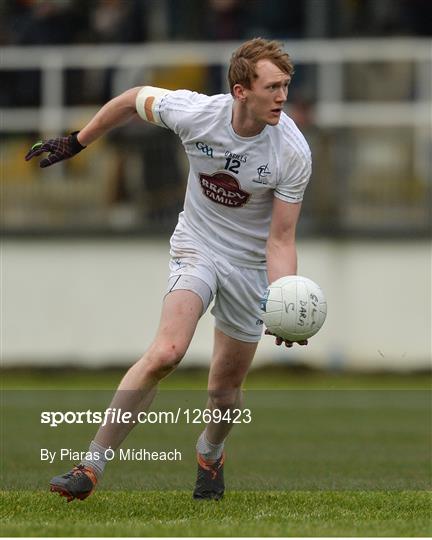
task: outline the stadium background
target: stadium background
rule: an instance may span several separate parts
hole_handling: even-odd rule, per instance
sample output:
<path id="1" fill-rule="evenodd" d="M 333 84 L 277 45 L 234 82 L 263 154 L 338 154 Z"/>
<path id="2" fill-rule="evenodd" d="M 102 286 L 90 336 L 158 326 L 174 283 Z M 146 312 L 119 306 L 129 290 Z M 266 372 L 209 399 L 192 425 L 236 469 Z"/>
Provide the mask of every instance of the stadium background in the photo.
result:
<path id="1" fill-rule="evenodd" d="M 283 40 L 297 68 L 286 109 L 305 134 L 312 148 L 314 168 L 299 228 L 299 272 L 317 281 L 327 294 L 329 310 L 326 326 L 305 349 L 279 350 L 268 337 L 260 345 L 255 364 L 313 365 L 330 369 L 417 370 L 431 367 L 431 124 L 431 4 L 426 0 L 307 0 L 301 1 L 219 0 L 97 0 L 2 1 L 0 35 L 2 50 L 0 97 L 2 142 L 2 362 L 5 367 L 28 365 L 129 365 L 149 344 L 157 325 L 167 274 L 168 240 L 182 205 L 187 168 L 180 144 L 172 133 L 138 122 L 117 130 L 69 162 L 41 171 L 36 162 L 26 163 L 22 160 L 29 146 L 39 138 L 79 129 L 106 100 L 131 86 L 145 84 L 213 93 L 226 91 L 225 74 L 230 54 L 240 41 L 256 35 Z M 206 314 L 183 365 L 208 364 L 213 318 Z"/>
<path id="2" fill-rule="evenodd" d="M 0 3 L 1 226 L 2 230 L 2 340 L 1 534 L 5 536 L 293 536 L 430 537 L 431 438 L 430 375 L 431 345 L 431 36 L 432 2 L 426 0 L 5 0 Z M 224 76 L 231 52 L 240 41 L 256 35 L 283 40 L 297 67 L 287 108 L 305 134 L 312 148 L 314 167 L 299 228 L 299 272 L 320 282 L 328 298 L 329 314 L 323 330 L 304 348 L 278 349 L 270 338 L 263 339 L 246 385 L 245 406 L 252 408 L 253 422 L 236 427 L 230 437 L 226 467 L 227 495 L 218 505 L 197 505 L 190 499 L 195 465 L 194 444 L 202 425 L 143 425 L 133 431 L 123 447 L 162 450 L 178 448 L 184 453 L 181 463 L 113 461 L 97 493 L 82 504 L 67 504 L 47 491 L 47 479 L 72 467 L 76 460 L 47 462 L 40 459 L 40 448 L 84 450 L 96 426 L 67 424 L 54 429 L 40 423 L 40 411 L 104 410 L 125 369 L 149 344 L 157 324 L 166 281 L 169 237 L 182 204 L 187 168 L 180 144 L 170 132 L 138 122 L 117 130 L 69 162 L 45 170 L 23 160 L 29 146 L 39 138 L 79 129 L 107 99 L 133 85 L 149 84 L 208 92 L 226 91 Z M 204 405 L 207 369 L 180 369 L 163 381 L 153 411 Z M 213 321 L 206 315 L 182 366 L 208 366 Z"/>

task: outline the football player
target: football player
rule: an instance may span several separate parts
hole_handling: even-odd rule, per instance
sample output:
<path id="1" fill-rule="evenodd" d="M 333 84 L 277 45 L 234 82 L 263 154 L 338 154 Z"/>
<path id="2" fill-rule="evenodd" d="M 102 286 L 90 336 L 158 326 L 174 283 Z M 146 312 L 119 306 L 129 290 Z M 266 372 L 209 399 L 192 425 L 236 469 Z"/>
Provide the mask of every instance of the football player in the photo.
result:
<path id="1" fill-rule="evenodd" d="M 43 168 L 76 155 L 112 129 L 137 117 L 175 133 L 180 137 L 189 160 L 190 168 L 184 205 L 170 242 L 170 272 L 158 331 L 148 350 L 125 374 L 109 407 L 130 411 L 133 417 L 150 406 L 159 381 L 175 369 L 185 355 L 199 320 L 214 298 L 212 312 L 215 321 L 214 344 L 208 379 L 208 409 L 224 412 L 240 407 L 242 384 L 249 369 L 262 333 L 260 317 L 260 300 L 269 282 L 297 272 L 296 231 L 304 192 L 311 173 L 311 157 L 308 145 L 298 128 L 283 110 L 293 72 L 292 60 L 277 42 L 257 38 L 246 42 L 232 54 L 228 75 L 231 93 L 209 96 L 186 90 L 173 91 L 147 86 L 132 88 L 105 104 L 83 129 L 70 135 L 36 143 L 26 156 L 27 160 L 48 153 L 39 164 Z M 72 470 L 51 480 L 51 489 L 69 498 L 84 499 L 91 493 L 104 472 L 107 449 L 114 450 L 120 445 L 135 423 L 108 424 L 100 427 L 89 448 L 89 454 L 96 457 L 84 461 Z M 193 496 L 198 499 L 220 499 L 224 492 L 224 444 L 233 424 L 229 421 L 209 421 L 197 442 L 198 475 Z M 276 345 L 284 342 L 276 336 Z"/>

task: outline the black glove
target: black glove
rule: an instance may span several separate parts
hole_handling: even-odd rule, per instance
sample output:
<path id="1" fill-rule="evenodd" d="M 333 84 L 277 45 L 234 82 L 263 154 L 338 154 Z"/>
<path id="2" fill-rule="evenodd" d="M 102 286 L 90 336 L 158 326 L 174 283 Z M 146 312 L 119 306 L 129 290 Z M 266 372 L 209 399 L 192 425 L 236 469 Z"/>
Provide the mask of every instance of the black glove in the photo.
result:
<path id="1" fill-rule="evenodd" d="M 41 160 L 40 167 L 44 168 L 64 160 L 72 157 L 86 147 L 78 142 L 77 137 L 78 131 L 77 131 L 70 134 L 69 136 L 53 138 L 46 141 L 39 141 L 35 143 L 25 157 L 25 160 L 28 161 L 34 157 L 38 156 L 44 152 L 49 152 L 48 156 Z"/>

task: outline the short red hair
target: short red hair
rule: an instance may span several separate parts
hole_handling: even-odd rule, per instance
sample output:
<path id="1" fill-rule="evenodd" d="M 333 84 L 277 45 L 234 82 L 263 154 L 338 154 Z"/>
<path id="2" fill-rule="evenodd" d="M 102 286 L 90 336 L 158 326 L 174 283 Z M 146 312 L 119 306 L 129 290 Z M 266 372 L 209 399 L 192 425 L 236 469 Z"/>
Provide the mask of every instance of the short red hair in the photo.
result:
<path id="1" fill-rule="evenodd" d="M 291 78 L 294 72 L 294 68 L 289 54 L 283 51 L 282 44 L 276 41 L 272 41 L 261 38 L 255 38 L 246 42 L 242 45 L 232 54 L 228 74 L 228 79 L 231 93 L 233 93 L 233 88 L 235 84 L 240 84 L 246 88 L 250 89 L 253 81 L 257 76 L 255 68 L 258 61 L 266 59 L 270 61 Z"/>

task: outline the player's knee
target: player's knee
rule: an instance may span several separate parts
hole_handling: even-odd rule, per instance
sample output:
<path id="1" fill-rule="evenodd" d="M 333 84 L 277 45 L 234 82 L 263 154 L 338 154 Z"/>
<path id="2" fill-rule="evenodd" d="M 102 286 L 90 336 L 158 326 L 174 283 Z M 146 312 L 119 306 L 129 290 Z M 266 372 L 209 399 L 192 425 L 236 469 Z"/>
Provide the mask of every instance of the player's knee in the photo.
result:
<path id="1" fill-rule="evenodd" d="M 181 361 L 186 351 L 181 347 L 174 343 L 166 343 L 162 344 L 156 344 L 152 346 L 147 356 L 146 363 L 147 371 L 153 376 L 157 378 L 162 378 L 175 369 Z"/>
<path id="2" fill-rule="evenodd" d="M 209 398 L 214 408 L 219 409 L 223 411 L 228 410 L 235 408 L 238 404 L 239 395 L 237 388 L 233 388 L 229 389 L 209 389 L 208 392 Z"/>

